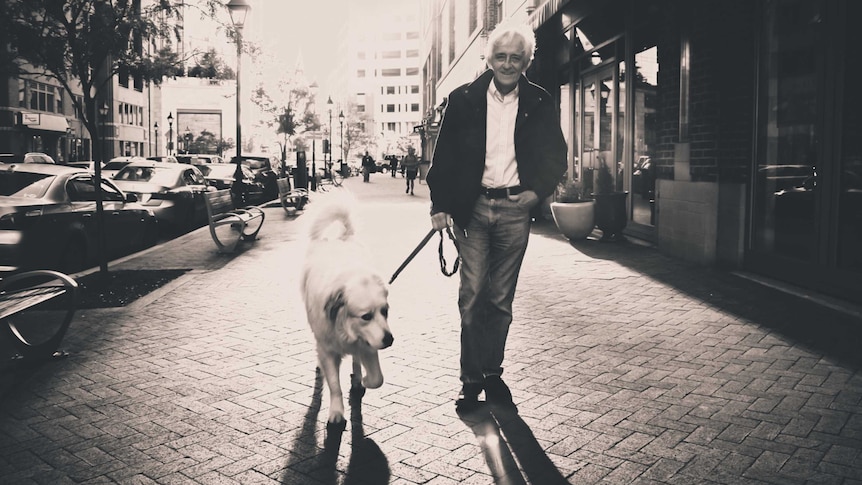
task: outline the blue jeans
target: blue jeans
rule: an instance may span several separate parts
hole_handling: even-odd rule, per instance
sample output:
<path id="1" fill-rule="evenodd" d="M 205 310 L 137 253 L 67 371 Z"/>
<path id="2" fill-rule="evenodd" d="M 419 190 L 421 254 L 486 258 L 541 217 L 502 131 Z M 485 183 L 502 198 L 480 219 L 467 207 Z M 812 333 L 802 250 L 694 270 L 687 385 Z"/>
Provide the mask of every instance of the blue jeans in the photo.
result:
<path id="1" fill-rule="evenodd" d="M 505 345 L 512 318 L 512 307 L 518 276 L 528 242 L 531 221 L 529 209 L 521 207 L 507 199 L 489 199 L 481 195 L 476 203 L 465 233 L 461 228 L 456 228 L 455 235 L 458 242 L 461 259 L 460 273 L 459 306 L 461 317 L 461 381 L 467 383 L 482 383 L 485 377 L 491 375 L 501 376 Z"/>

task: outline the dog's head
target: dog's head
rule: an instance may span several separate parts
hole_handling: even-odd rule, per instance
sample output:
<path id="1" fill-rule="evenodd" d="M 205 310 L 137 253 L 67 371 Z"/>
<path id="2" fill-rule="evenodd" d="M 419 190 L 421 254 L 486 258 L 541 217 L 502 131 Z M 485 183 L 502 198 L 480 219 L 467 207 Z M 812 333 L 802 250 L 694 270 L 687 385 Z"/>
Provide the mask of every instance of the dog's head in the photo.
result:
<path id="1" fill-rule="evenodd" d="M 388 290 L 382 279 L 373 275 L 365 275 L 347 280 L 343 286 L 331 294 L 325 305 L 326 314 L 330 322 L 336 327 L 336 331 L 341 335 L 346 343 L 363 342 L 375 349 L 383 349 L 392 345 L 394 338 L 388 326 Z"/>

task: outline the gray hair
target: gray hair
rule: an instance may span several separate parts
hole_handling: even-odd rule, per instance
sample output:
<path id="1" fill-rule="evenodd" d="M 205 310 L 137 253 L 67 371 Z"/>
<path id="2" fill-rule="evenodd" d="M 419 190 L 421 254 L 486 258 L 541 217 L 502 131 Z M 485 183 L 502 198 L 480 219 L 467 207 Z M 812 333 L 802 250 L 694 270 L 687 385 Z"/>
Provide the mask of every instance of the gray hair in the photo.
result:
<path id="1" fill-rule="evenodd" d="M 534 32 L 530 26 L 520 22 L 507 21 L 498 24 L 490 34 L 488 38 L 485 50 L 485 59 L 488 63 L 493 55 L 494 46 L 501 42 L 509 40 L 513 37 L 517 36 L 523 38 L 525 53 L 531 63 L 534 57 L 536 40 Z"/>

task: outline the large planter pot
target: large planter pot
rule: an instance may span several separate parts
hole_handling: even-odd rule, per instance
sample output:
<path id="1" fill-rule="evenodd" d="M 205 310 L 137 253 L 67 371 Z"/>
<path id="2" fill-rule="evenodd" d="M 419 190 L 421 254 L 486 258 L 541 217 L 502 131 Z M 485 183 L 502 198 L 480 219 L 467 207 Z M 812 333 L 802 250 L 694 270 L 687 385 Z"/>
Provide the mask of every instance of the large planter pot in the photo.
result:
<path id="1" fill-rule="evenodd" d="M 552 215 L 556 225 L 562 234 L 568 239 L 573 240 L 584 239 L 591 233 L 594 227 L 595 201 L 591 201 L 571 202 L 552 202 L 550 205 Z"/>
<path id="2" fill-rule="evenodd" d="M 602 232 L 602 241 L 615 241 L 623 239 L 622 231 L 625 227 L 627 223 L 626 203 L 628 192 L 614 192 L 605 194 L 593 194 L 596 203 L 595 210 L 595 221 L 596 225 Z"/>

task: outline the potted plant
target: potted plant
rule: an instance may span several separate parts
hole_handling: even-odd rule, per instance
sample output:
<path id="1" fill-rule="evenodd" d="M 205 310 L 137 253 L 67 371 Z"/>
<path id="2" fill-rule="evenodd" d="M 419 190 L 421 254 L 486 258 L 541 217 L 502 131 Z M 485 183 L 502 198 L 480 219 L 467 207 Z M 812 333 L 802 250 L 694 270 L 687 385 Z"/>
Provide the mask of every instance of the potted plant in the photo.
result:
<path id="1" fill-rule="evenodd" d="M 595 201 L 583 197 L 583 187 L 581 181 L 567 180 L 559 185 L 555 194 L 555 201 L 550 204 L 552 215 L 556 225 L 562 234 L 570 240 L 584 239 L 591 233 L 594 227 L 594 209 Z"/>
<path id="2" fill-rule="evenodd" d="M 622 231 L 627 223 L 626 203 L 628 192 L 615 190 L 614 179 L 606 162 L 602 161 L 596 175 L 595 190 L 594 196 L 595 200 L 595 225 L 603 232 L 600 240 L 605 242 L 623 240 Z"/>

